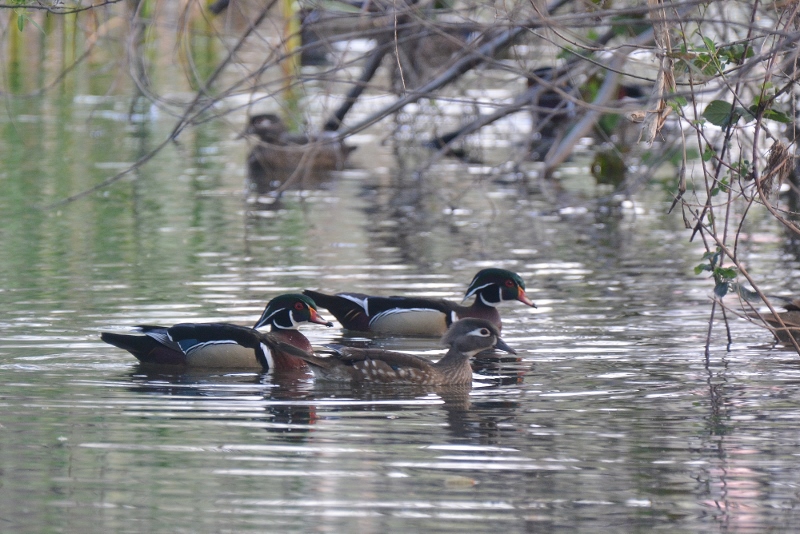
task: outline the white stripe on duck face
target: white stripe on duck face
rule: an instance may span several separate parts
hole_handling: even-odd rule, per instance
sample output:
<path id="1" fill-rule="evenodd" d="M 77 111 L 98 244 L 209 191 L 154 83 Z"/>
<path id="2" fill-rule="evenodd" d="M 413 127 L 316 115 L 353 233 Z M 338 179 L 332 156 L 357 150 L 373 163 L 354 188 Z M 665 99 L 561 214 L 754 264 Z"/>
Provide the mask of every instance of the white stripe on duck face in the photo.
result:
<path id="1" fill-rule="evenodd" d="M 299 329 L 299 325 L 301 324 L 301 321 L 296 320 L 295 316 L 295 312 L 296 311 L 292 310 L 289 315 L 292 322 L 292 326 L 287 328 L 292 329 Z"/>
<path id="2" fill-rule="evenodd" d="M 482 303 L 488 306 L 496 306 L 497 302 L 489 302 L 485 300 L 481 292 L 485 288 L 495 284 L 491 283 L 488 283 L 481 286 L 476 287 L 469 293 L 465 296 L 465 300 L 473 295 L 478 294 L 477 298 L 479 298 Z M 498 286 L 498 302 L 501 302 L 503 300 L 502 295 L 503 288 Z"/>
<path id="3" fill-rule="evenodd" d="M 486 328 L 477 328 L 465 334 L 468 336 L 473 336 L 481 338 L 487 338 L 492 335 L 490 331 Z M 483 347 L 470 351 L 466 351 L 462 353 L 471 358 L 480 353 L 486 350 L 491 347 Z"/>
<path id="4" fill-rule="evenodd" d="M 295 330 L 299 329 L 299 322 L 295 319 L 293 310 L 290 310 L 289 314 L 289 318 L 291 322 L 290 326 L 281 324 L 276 321 L 274 322 L 270 321 L 266 321 L 265 324 L 273 324 L 273 326 L 279 329 L 288 330 Z M 269 316 L 272 317 L 279 312 L 276 312 Z M 278 311 L 283 311 L 282 309 Z"/>
<path id="5" fill-rule="evenodd" d="M 491 333 L 488 329 L 484 327 L 482 327 L 474 329 L 465 335 L 487 338 Z"/>
<path id="6" fill-rule="evenodd" d="M 495 307 L 496 307 L 498 303 L 504 301 L 502 293 L 503 290 L 500 286 L 498 289 L 498 298 L 497 302 L 490 302 L 488 301 L 484 298 L 482 293 L 479 294 L 478 297 L 481 301 L 484 304 L 488 306 Z M 482 286 L 485 287 L 487 286 Z"/>
<path id="7" fill-rule="evenodd" d="M 466 299 L 474 295 L 479 292 L 484 288 L 490 286 L 488 285 L 492 285 L 491 283 L 487 283 L 487 284 L 473 288 L 470 292 L 465 295 L 465 299 Z"/>
<path id="8" fill-rule="evenodd" d="M 280 329 L 298 329 L 300 324 L 294 317 L 294 310 L 289 310 L 289 318 L 291 322 L 291 325 L 285 325 L 281 324 L 276 321 L 273 321 L 273 317 L 282 312 L 286 310 L 286 308 L 280 308 L 268 316 L 265 320 L 261 322 L 261 325 L 264 326 L 272 324 L 276 327 Z"/>
<path id="9" fill-rule="evenodd" d="M 271 314 L 262 321 L 261 322 L 262 327 L 268 325 L 272 322 L 272 318 L 278 313 L 284 310 L 282 309 L 278 309 Z"/>

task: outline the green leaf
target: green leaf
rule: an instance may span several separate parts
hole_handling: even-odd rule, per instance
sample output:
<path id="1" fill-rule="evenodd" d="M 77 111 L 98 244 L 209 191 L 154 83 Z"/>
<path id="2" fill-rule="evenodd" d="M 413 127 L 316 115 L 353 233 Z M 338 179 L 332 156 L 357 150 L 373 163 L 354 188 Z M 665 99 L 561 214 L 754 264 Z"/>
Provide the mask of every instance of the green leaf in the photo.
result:
<path id="1" fill-rule="evenodd" d="M 791 117 L 781 111 L 773 110 L 768 109 L 764 111 L 762 118 L 776 121 L 781 123 L 788 124 L 792 121 Z"/>
<path id="2" fill-rule="evenodd" d="M 689 103 L 688 102 L 686 98 L 682 96 L 675 96 L 670 99 L 680 106 L 685 106 Z"/>
<path id="3" fill-rule="evenodd" d="M 21 33 L 24 29 L 24 22 L 25 16 L 21 14 L 17 14 L 17 28 Z"/>
<path id="4" fill-rule="evenodd" d="M 693 67 L 705 76 L 714 76 L 720 73 L 719 65 L 714 56 L 700 52 L 692 63 Z"/>
<path id="5" fill-rule="evenodd" d="M 720 100 L 714 100 L 708 104 L 702 114 L 708 121 L 717 126 L 723 127 L 728 125 L 730 122 L 734 123 L 738 121 L 739 115 L 733 112 L 733 107 L 730 103 Z"/>
<path id="6" fill-rule="evenodd" d="M 714 149 L 710 145 L 706 145 L 706 146 L 703 152 L 702 157 L 703 161 L 707 162 L 709 161 L 714 157 L 715 153 Z"/>
<path id="7" fill-rule="evenodd" d="M 745 59 L 754 56 L 754 50 L 752 46 L 746 48 L 744 44 L 738 43 L 739 44 L 730 45 L 719 49 L 719 55 L 726 61 L 731 61 L 740 64 Z"/>
<path id="8" fill-rule="evenodd" d="M 710 265 L 708 264 L 698 264 L 694 269 L 695 276 L 696 275 L 698 275 L 705 271 L 711 271 L 712 269 Z"/>
<path id="9" fill-rule="evenodd" d="M 558 60 L 559 59 L 563 59 L 568 60 L 578 55 L 574 50 L 569 47 L 564 47 L 557 55 Z"/>
<path id="10" fill-rule="evenodd" d="M 742 107 L 736 107 L 734 113 L 734 118 L 735 116 L 737 121 L 739 117 L 744 117 L 747 123 L 748 122 L 755 120 L 758 107 L 756 106 L 751 106 L 749 110 Z"/>
<path id="11" fill-rule="evenodd" d="M 711 53 L 713 54 L 717 52 L 716 46 L 712 39 L 711 39 L 707 37 L 703 37 L 703 40 L 707 50 Z"/>
<path id="12" fill-rule="evenodd" d="M 762 118 L 772 120 L 786 124 L 791 122 L 792 120 L 790 116 L 780 111 L 769 109 L 764 109 L 762 112 Z M 745 111 L 754 118 L 760 111 L 757 101 L 747 110 L 740 108 L 736 108 L 737 111 Z M 770 105 L 768 101 L 766 105 Z"/>
<path id="13" fill-rule="evenodd" d="M 721 267 L 716 270 L 716 275 L 724 279 L 730 280 L 735 278 L 738 276 L 738 272 L 736 268 L 732 267 L 728 268 L 721 268 Z"/>
<path id="14" fill-rule="evenodd" d="M 35 19 L 29 18 L 29 22 L 35 26 L 42 34 L 46 34 L 45 33 L 44 29 L 34 20 Z"/>
<path id="15" fill-rule="evenodd" d="M 724 297 L 727 293 L 729 288 L 729 286 L 727 282 L 723 282 L 716 284 L 716 285 L 714 289 L 714 293 L 720 298 Z"/>

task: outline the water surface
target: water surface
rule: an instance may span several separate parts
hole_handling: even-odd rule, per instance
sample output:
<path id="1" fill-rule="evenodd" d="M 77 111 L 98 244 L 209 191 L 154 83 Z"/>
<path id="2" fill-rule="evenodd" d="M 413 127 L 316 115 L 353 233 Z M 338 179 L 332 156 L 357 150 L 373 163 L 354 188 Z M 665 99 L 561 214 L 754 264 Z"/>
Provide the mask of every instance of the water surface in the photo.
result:
<path id="1" fill-rule="evenodd" d="M 666 214 L 670 199 L 660 187 L 600 205 L 589 201 L 601 193 L 578 162 L 564 179 L 565 193 L 558 201 L 459 163 L 443 160 L 418 183 L 401 169 L 391 150 L 365 134 L 349 169 L 318 190 L 291 194 L 272 206 L 248 202 L 243 193 L 245 148 L 228 127 L 214 123 L 164 150 L 154 162 L 113 186 L 74 203 L 43 211 L 35 209 L 95 184 L 147 151 L 173 124 L 161 115 L 129 122 L 124 113 L 96 116 L 97 102 L 64 102 L 64 117 L 17 109 L 4 119 L 4 170 L 0 182 L 0 388 L 0 522 L 8 532 L 401 532 L 573 531 L 684 532 L 783 530 L 796 522 L 800 475 L 796 452 L 800 374 L 795 353 L 772 345 L 770 334 L 732 316 L 732 342 L 729 346 L 721 322 L 715 325 L 708 362 L 704 353 L 710 306 L 711 281 L 692 273 L 703 252 L 699 244 L 689 244 L 679 216 Z M 349 388 L 314 382 L 312 378 L 200 371 L 166 374 L 140 368 L 132 356 L 100 342 L 98 333 L 144 323 L 215 320 L 252 324 L 269 298 L 305 288 L 460 298 L 473 273 L 486 266 L 501 266 L 521 273 L 538 308 L 504 304 L 504 339 L 518 350 L 518 358 L 478 362 L 472 389 Z M 776 281 L 771 291 L 793 289 L 799 264 L 769 221 L 755 218 L 749 270 Z M 368 339 L 313 325 L 303 329 L 314 344 L 337 342 L 378 345 L 438 358 L 443 352 L 434 339 Z M 113 111 L 123 105 L 112 99 L 100 106 Z"/>

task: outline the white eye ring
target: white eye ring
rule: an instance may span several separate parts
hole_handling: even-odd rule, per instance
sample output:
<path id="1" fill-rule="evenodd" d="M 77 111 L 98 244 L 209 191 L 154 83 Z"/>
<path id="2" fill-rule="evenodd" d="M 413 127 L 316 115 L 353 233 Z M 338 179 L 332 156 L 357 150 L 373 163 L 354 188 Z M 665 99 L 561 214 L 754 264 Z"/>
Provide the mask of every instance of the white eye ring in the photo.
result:
<path id="1" fill-rule="evenodd" d="M 482 337 L 490 337 L 492 334 L 490 330 L 487 328 L 483 327 L 481 328 L 477 328 L 469 332 L 467 335 L 471 336 Z"/>

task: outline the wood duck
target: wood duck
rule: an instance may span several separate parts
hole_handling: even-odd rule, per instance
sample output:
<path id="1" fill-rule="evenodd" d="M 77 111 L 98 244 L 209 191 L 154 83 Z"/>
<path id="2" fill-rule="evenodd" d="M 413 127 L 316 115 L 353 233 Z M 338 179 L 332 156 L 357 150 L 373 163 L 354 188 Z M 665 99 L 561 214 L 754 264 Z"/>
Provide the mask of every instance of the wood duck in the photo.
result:
<path id="1" fill-rule="evenodd" d="M 274 350 L 265 366 L 256 359 L 252 350 L 244 348 L 233 340 L 215 335 L 222 331 L 217 327 L 226 323 L 186 323 L 181 325 L 182 338 L 176 339 L 173 335 L 173 327 L 142 325 L 136 328 L 145 335 L 122 334 L 105 332 L 100 335 L 105 342 L 128 351 L 136 357 L 142 364 L 215 368 L 253 368 L 278 371 L 307 368 L 303 361 L 282 350 Z M 274 298 L 269 302 L 254 328 L 272 326 L 269 339 L 310 351 L 311 343 L 298 329 L 300 325 L 308 322 L 330 326 L 334 325 L 318 315 L 316 305 L 311 298 L 300 294 L 285 294 Z M 188 337 L 184 334 L 191 329 L 195 337 Z"/>
<path id="2" fill-rule="evenodd" d="M 763 313 L 747 313 L 749 317 L 762 319 L 768 325 L 779 342 L 792 345 L 791 336 L 800 343 L 800 299 L 769 295 L 769 300 L 773 302 L 780 302 L 779 306 L 784 308 L 787 311 L 777 313 L 777 315 L 783 323 L 783 326 L 776 316 L 769 312 Z"/>
<path id="3" fill-rule="evenodd" d="M 500 338 L 500 331 L 493 323 L 483 319 L 467 318 L 454 322 L 442 339 L 442 343 L 450 348 L 444 357 L 435 363 L 431 363 L 426 359 L 415 355 L 376 349 L 365 349 L 342 347 L 333 352 L 331 357 L 325 358 L 318 357 L 304 358 L 316 377 L 339 382 L 399 384 L 440 385 L 468 385 L 472 383 L 472 370 L 469 359 L 481 352 L 495 348 L 514 354 L 517 353 Z"/>
<path id="4" fill-rule="evenodd" d="M 322 181 L 325 177 L 324 172 L 343 169 L 348 156 L 356 147 L 346 145 L 335 138 L 335 133 L 329 136 L 321 135 L 313 137 L 291 134 L 279 116 L 272 114 L 259 114 L 250 117 L 245 133 L 257 136 L 260 141 L 252 149 L 247 158 L 248 177 L 259 192 L 263 192 L 277 188 L 296 171 L 300 171 L 299 177 L 302 184 L 308 185 L 306 178 L 310 180 Z"/>
<path id="5" fill-rule="evenodd" d="M 475 296 L 474 302 L 467 306 L 443 299 L 433 299 L 395 296 L 391 297 L 370 296 L 356 293 L 342 293 L 331 295 L 309 290 L 303 291 L 322 307 L 330 311 L 345 329 L 377 333 L 383 335 L 414 335 L 434 337 L 443 335 L 451 324 L 460 319 L 471 317 L 486 319 L 501 330 L 501 318 L 496 306 L 503 301 L 516 300 L 535 308 L 535 304 L 526 295 L 524 282 L 517 273 L 497 268 L 489 268 L 478 271 L 467 289 L 464 300 Z"/>
<path id="6" fill-rule="evenodd" d="M 222 324 L 203 329 L 200 335 L 212 339 L 219 337 L 236 340 L 241 346 L 255 351 L 256 358 L 266 368 L 276 349 L 287 351 L 308 363 L 316 378 L 339 382 L 392 384 L 445 385 L 470 385 L 472 381 L 470 358 L 481 352 L 496 348 L 513 354 L 517 353 L 501 339 L 499 329 L 492 323 L 483 319 L 467 318 L 454 322 L 442 339 L 442 343 L 450 347 L 447 354 L 436 363 L 415 355 L 378 349 L 365 349 L 345 347 L 336 347 L 328 357 L 317 356 L 311 351 L 302 350 L 292 345 L 287 347 L 273 336 L 244 327 Z M 175 339 L 180 339 L 184 336 L 193 341 L 197 334 L 190 329 L 183 330 L 179 324 L 169 330 Z"/>

